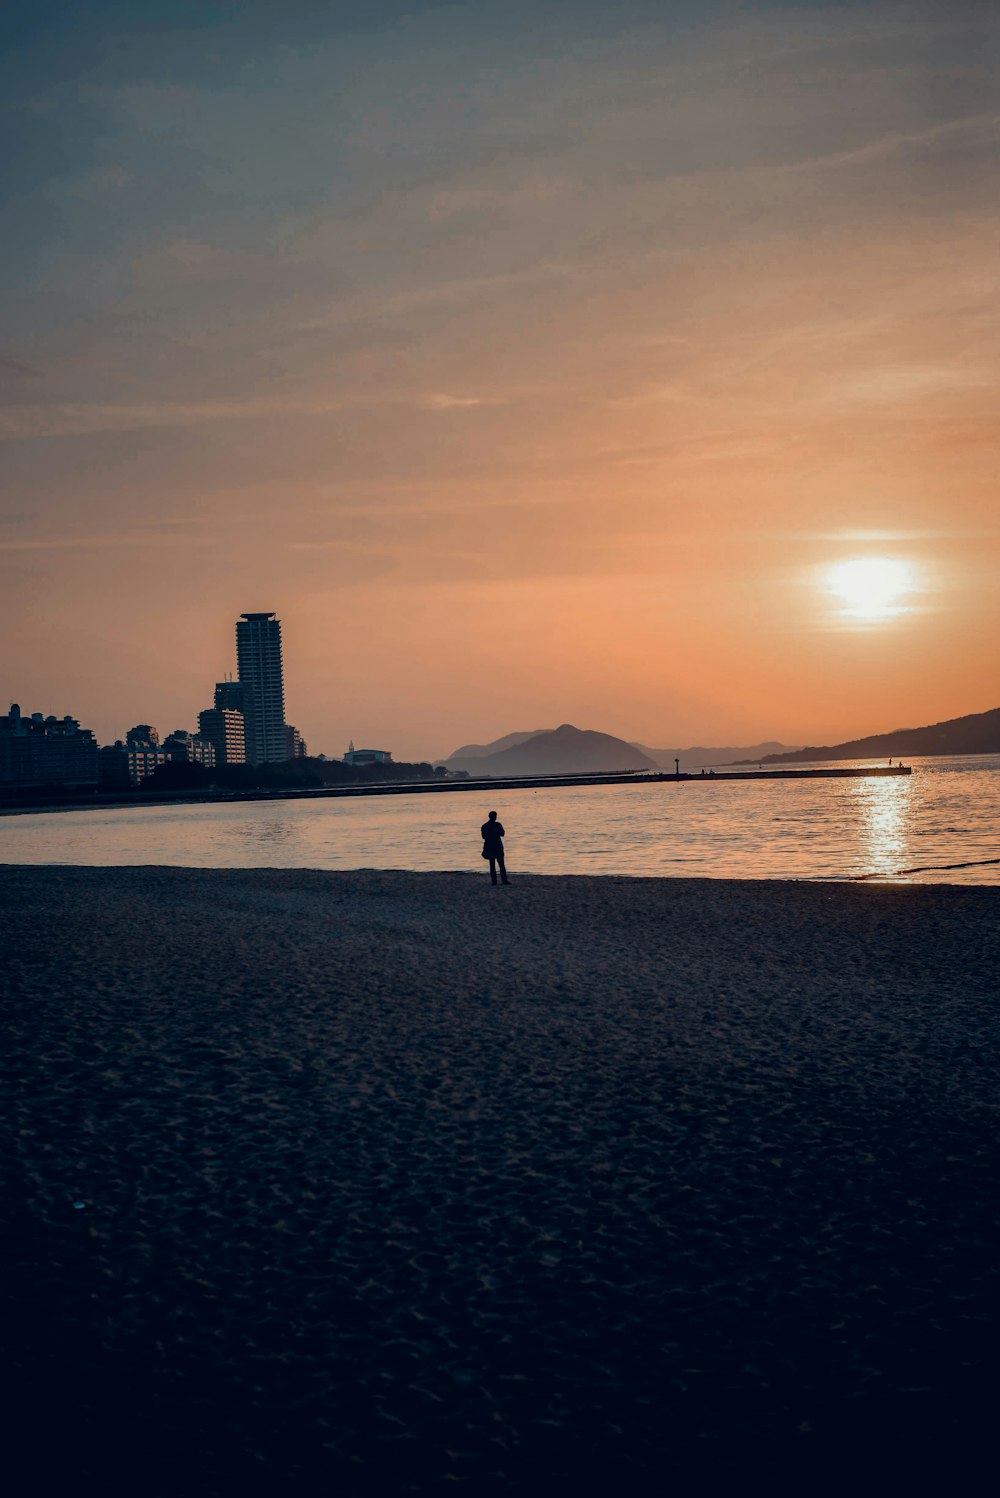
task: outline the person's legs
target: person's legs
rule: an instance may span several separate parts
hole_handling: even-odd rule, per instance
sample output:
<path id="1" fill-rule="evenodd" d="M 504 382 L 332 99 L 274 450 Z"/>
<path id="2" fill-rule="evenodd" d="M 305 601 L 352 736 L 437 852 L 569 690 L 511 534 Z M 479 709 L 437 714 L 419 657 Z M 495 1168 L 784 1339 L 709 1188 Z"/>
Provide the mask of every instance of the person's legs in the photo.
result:
<path id="1" fill-rule="evenodd" d="M 504 854 L 501 850 L 497 855 L 497 861 L 499 868 L 502 883 L 507 885 L 508 881 L 505 866 Z"/>
<path id="2" fill-rule="evenodd" d="M 496 856 L 490 853 L 489 858 L 489 862 L 491 881 L 496 886 L 497 882 Z"/>

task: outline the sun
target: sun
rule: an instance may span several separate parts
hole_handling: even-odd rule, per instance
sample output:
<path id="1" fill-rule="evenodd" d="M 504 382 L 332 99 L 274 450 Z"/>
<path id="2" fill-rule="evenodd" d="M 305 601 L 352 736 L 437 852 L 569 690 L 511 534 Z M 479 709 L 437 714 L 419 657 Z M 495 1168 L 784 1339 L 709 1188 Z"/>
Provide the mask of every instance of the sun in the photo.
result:
<path id="1" fill-rule="evenodd" d="M 899 601 L 915 587 L 913 575 L 908 565 L 902 561 L 867 557 L 836 564 L 828 574 L 830 590 L 843 601 L 845 614 L 856 619 L 873 620 L 885 618 L 905 612 L 906 608 Z"/>

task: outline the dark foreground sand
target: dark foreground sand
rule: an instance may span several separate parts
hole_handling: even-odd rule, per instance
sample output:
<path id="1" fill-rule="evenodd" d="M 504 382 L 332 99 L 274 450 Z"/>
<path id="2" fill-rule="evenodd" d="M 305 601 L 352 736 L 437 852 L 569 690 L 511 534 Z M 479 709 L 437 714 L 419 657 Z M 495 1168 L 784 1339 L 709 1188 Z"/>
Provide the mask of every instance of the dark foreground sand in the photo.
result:
<path id="1" fill-rule="evenodd" d="M 15 1492 L 362 1494 L 468 1491 L 697 1493 L 770 1491 L 989 1491 L 997 1392 L 998 1098 L 997 991 L 1000 890 L 534 877 L 497 890 L 475 875 L 2 868 L 4 930 L 4 1363 L 17 1388 L 2 1458 L 8 1474 L 27 1459 L 33 1477 Z"/>

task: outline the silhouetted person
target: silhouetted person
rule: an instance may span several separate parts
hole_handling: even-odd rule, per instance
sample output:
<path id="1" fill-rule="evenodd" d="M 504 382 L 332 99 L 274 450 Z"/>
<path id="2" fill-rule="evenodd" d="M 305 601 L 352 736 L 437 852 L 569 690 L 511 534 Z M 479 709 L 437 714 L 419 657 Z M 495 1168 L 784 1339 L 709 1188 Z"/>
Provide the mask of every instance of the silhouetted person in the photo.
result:
<path id="1" fill-rule="evenodd" d="M 483 857 L 489 860 L 491 880 L 493 884 L 497 885 L 497 868 L 499 868 L 501 882 L 505 885 L 509 883 L 506 873 L 504 857 L 503 840 L 505 833 L 503 826 L 497 820 L 497 811 L 489 811 L 488 820 L 480 829 L 484 844 L 483 849 Z"/>

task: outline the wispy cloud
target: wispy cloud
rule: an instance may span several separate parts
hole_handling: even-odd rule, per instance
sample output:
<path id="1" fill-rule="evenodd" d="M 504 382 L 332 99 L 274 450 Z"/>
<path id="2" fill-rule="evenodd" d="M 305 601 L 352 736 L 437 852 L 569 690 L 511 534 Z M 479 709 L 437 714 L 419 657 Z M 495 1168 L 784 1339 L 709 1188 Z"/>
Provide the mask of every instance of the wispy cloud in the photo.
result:
<path id="1" fill-rule="evenodd" d="M 893 366 L 876 366 L 854 373 L 838 382 L 830 392 L 830 400 L 856 402 L 863 404 L 886 404 L 909 401 L 936 394 L 945 394 L 958 391 L 989 388 L 997 382 L 995 372 L 973 367 L 966 367 L 909 364 Z"/>
<path id="2" fill-rule="evenodd" d="M 427 400 L 427 405 L 434 410 L 451 410 L 486 406 L 489 407 L 502 405 L 506 403 L 503 398 L 497 397 L 471 396 L 461 396 L 444 393 L 438 393 L 430 396 Z"/>
<path id="3" fill-rule="evenodd" d="M 921 130 L 899 131 L 877 136 L 862 144 L 848 149 L 807 156 L 787 163 L 770 163 L 759 170 L 773 172 L 808 172 L 830 168 L 846 167 L 895 155 L 904 151 L 966 136 L 984 143 L 995 142 L 1000 134 L 1000 114 L 978 114 L 944 122 Z"/>
<path id="4" fill-rule="evenodd" d="M 133 186 L 133 174 L 120 164 L 114 163 L 75 178 L 49 189 L 49 194 L 57 197 L 64 193 L 69 197 L 91 198 L 98 199 L 107 195 L 119 193 Z"/>
<path id="5" fill-rule="evenodd" d="M 935 527 L 913 528 L 902 527 L 877 529 L 863 528 L 808 532 L 787 532 L 787 539 L 798 541 L 812 541 L 825 546 L 831 542 L 853 545 L 858 544 L 899 544 L 913 542 L 961 541 L 994 538 L 1000 535 L 1000 526 L 975 528 L 958 525 L 954 527 Z"/>
<path id="6" fill-rule="evenodd" d="M 254 397 L 230 401 L 168 402 L 133 404 L 15 404 L 0 408 L 0 441 L 65 437 L 160 428 L 182 428 L 274 417 L 322 417 L 349 410 L 370 407 L 402 406 L 420 410 L 439 411 L 505 404 L 503 398 L 439 394 L 425 395 L 389 390 L 328 399 L 305 393 Z"/>
<path id="7" fill-rule="evenodd" d="M 124 432 L 155 428 L 183 427 L 221 421 L 246 419 L 292 408 L 287 402 L 251 399 L 246 401 L 190 403 L 167 402 L 130 405 L 108 404 L 18 404 L 0 408 L 0 440 L 65 437 L 112 432 Z"/>
<path id="8" fill-rule="evenodd" d="M 208 544 L 203 536 L 138 534 L 86 536 L 42 537 L 13 540 L 0 540 L 0 552 L 21 552 L 78 550 L 99 551 L 111 549 L 148 547 L 202 545 Z"/>
<path id="9" fill-rule="evenodd" d="M 0 378 L 9 377 L 18 381 L 27 380 L 32 380 L 40 378 L 40 371 L 19 361 L 0 357 Z"/>

